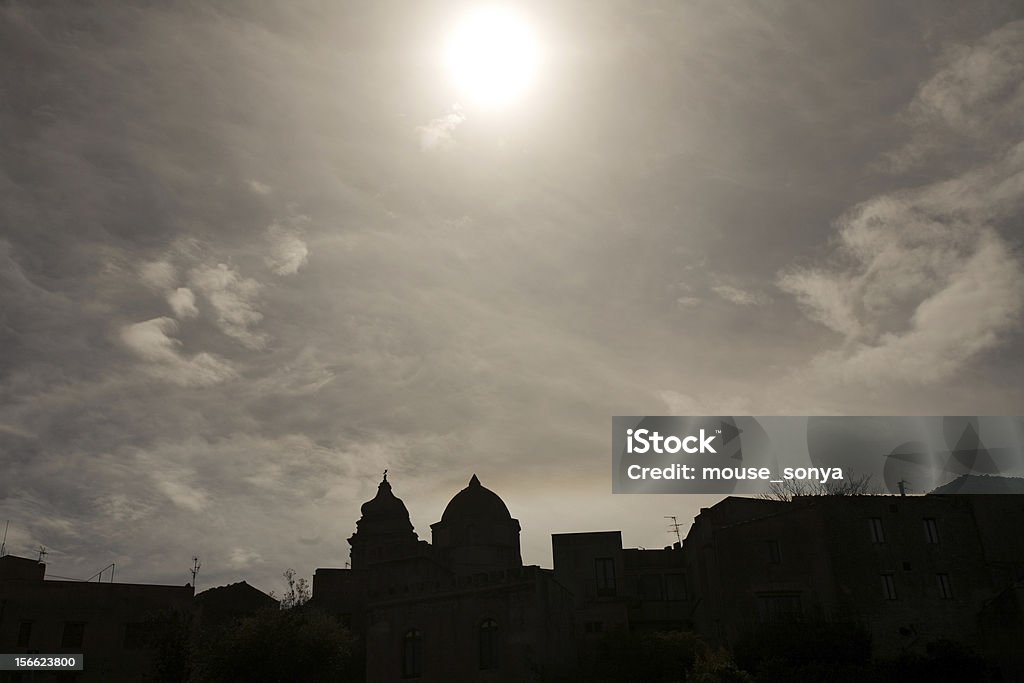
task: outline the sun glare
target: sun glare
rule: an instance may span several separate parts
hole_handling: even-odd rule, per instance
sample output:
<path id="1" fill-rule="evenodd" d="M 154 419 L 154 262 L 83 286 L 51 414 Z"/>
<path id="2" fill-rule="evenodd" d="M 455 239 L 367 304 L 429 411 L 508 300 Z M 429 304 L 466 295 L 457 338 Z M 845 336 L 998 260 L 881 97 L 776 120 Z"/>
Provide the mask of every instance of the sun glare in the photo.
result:
<path id="1" fill-rule="evenodd" d="M 519 98 L 533 81 L 540 62 L 540 53 L 534 33 L 520 15 L 508 9 L 494 7 L 476 10 L 464 18 L 449 36 L 446 54 L 447 69 L 460 97 L 480 106 L 495 107 L 506 105 Z"/>

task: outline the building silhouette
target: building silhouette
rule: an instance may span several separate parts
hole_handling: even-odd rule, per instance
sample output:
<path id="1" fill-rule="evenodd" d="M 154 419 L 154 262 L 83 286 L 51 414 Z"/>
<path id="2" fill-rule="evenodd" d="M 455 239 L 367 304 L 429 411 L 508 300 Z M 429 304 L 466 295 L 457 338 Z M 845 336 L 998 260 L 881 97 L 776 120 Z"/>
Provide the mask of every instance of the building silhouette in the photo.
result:
<path id="1" fill-rule="evenodd" d="M 785 501 L 730 496 L 699 512 L 682 542 L 659 549 L 624 548 L 619 530 L 553 534 L 553 568 L 522 564 L 519 524 L 502 499 L 473 476 L 430 527 L 431 541 L 420 539 L 385 473 L 374 497 L 363 504 L 350 539 L 351 567 L 316 569 L 309 606 L 338 617 L 356 636 L 365 654 L 367 681 L 486 681 L 571 680 L 607 653 L 608 640 L 626 632 L 691 631 L 710 644 L 734 650 L 746 639 L 781 627 L 810 636 L 827 625 L 853 625 L 867 633 L 871 656 L 885 658 L 926 651 L 933 643 L 958 642 L 998 666 L 1005 680 L 1024 680 L 1024 508 L 1024 496 L 968 494 L 804 496 Z M 0 556 L 0 653 L 85 653 L 88 667 L 75 677 L 36 677 L 32 680 L 145 680 L 156 662 L 153 615 L 177 614 L 190 623 L 230 628 L 237 619 L 279 603 L 243 581 L 193 595 L 192 587 L 49 580 L 41 561 Z M 15 681 L 14 674 L 0 673 L 0 681 Z"/>
<path id="2" fill-rule="evenodd" d="M 367 681 L 392 681 L 406 678 L 424 681 L 521 681 L 570 673 L 575 665 L 572 594 L 548 570 L 522 564 L 519 536 L 520 526 L 499 496 L 483 486 L 476 475 L 450 500 L 439 521 L 431 526 L 432 543 L 417 538 L 404 503 L 395 496 L 385 474 L 375 497 L 363 505 L 356 531 L 349 540 L 352 562 L 350 568 L 319 568 L 314 575 L 311 604 L 336 614 L 366 640 Z"/>
<path id="3" fill-rule="evenodd" d="M 86 671 L 62 674 L 43 672 L 24 673 L 0 672 L 0 681 L 30 680 L 131 681 L 141 680 L 154 669 L 154 650 L 152 640 L 155 619 L 172 614 L 186 614 L 191 611 L 194 591 L 190 585 L 178 586 L 45 579 L 45 564 L 37 560 L 7 555 L 0 558 L 0 652 L 10 654 L 85 654 Z"/>
<path id="4" fill-rule="evenodd" d="M 77 681 L 117 681 L 134 682 L 155 679 L 160 648 L 166 646 L 169 638 L 184 632 L 194 636 L 205 626 L 218 626 L 263 609 L 276 609 L 278 602 L 243 581 L 195 594 L 192 585 L 159 585 L 46 579 L 46 565 L 40 561 L 11 555 L 0 556 L 0 654 L 84 654 L 85 668 L 79 672 L 0 672 L 0 681 Z M 182 667 L 181 652 L 173 652 L 165 663 Z"/>
<path id="5" fill-rule="evenodd" d="M 1020 666 L 1020 646 L 1023 642 L 1020 590 L 1024 569 L 1024 495 L 936 495 L 921 496 L 809 496 L 780 501 L 730 497 L 699 512 L 684 542 L 685 570 L 690 592 L 688 623 L 708 639 L 731 647 L 747 634 L 780 622 L 858 624 L 870 633 L 872 655 L 883 657 L 923 651 L 930 642 L 954 641 L 998 661 L 1014 655 L 999 642 L 1004 636 L 1017 634 L 1016 666 Z"/>
<path id="6" fill-rule="evenodd" d="M 567 672 L 599 655 L 602 640 L 617 632 L 692 630 L 712 644 L 732 648 L 743 638 L 786 623 L 814 629 L 816 624 L 852 624 L 868 631 L 872 656 L 885 657 L 923 651 L 932 642 L 957 641 L 1002 664 L 1005 672 L 1020 672 L 1020 653 L 1008 643 L 1023 643 L 1021 600 L 1024 572 L 1024 536 L 1012 531 L 1024 527 L 1024 495 L 802 496 L 786 501 L 731 496 L 699 512 L 683 541 L 657 550 L 623 548 L 620 531 L 553 534 L 553 570 L 521 565 L 519 526 L 502 500 L 474 476 L 431 527 L 433 544 L 417 538 L 405 507 L 384 477 L 374 498 L 365 504 L 351 543 L 351 568 L 316 570 L 312 601 L 342 617 L 366 641 L 368 681 L 420 680 L 517 681 Z"/>

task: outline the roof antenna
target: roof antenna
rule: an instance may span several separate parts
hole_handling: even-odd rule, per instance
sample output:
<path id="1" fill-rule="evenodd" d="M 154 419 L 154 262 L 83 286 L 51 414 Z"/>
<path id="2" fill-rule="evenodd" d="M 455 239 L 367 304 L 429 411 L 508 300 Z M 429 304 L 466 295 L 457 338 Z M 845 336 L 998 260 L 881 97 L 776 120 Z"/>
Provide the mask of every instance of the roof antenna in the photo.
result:
<path id="1" fill-rule="evenodd" d="M 681 536 L 679 531 L 681 524 L 677 520 L 677 516 L 664 516 L 664 518 L 673 520 L 669 525 L 669 532 L 675 531 L 674 532 L 677 538 L 677 542 L 681 547 Z"/>
<path id="2" fill-rule="evenodd" d="M 39 553 L 37 561 L 39 563 L 43 563 L 43 560 L 48 553 L 45 546 L 40 545 L 38 551 Z"/>
<path id="3" fill-rule="evenodd" d="M 196 577 L 201 567 L 201 564 L 198 557 L 194 555 L 193 560 L 193 565 L 190 571 L 192 578 L 192 582 L 193 592 L 195 591 L 196 581 Z"/>
<path id="4" fill-rule="evenodd" d="M 6 553 L 5 549 L 6 545 L 6 540 L 9 528 L 10 520 L 6 521 L 5 529 L 2 542 L 0 542 L 0 557 L 4 556 Z"/>

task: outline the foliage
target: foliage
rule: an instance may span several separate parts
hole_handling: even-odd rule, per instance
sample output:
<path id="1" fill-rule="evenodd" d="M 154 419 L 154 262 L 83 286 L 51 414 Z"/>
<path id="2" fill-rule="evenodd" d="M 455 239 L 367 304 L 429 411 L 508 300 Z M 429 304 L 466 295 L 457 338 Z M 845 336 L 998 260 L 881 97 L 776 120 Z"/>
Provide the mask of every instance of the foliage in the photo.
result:
<path id="1" fill-rule="evenodd" d="M 291 609 L 261 611 L 211 633 L 205 633 L 196 647 L 193 680 L 204 683 L 245 680 L 255 683 L 285 681 L 359 681 L 363 674 L 354 653 L 355 639 L 335 618 L 305 606 Z"/>
<path id="2" fill-rule="evenodd" d="M 873 674 L 876 680 L 903 683 L 931 683 L 938 681 L 953 683 L 970 683 L 1000 680 L 995 668 L 989 664 L 980 656 L 962 644 L 946 640 L 939 640 L 927 644 L 924 654 L 906 654 L 898 658 L 876 662 Z"/>
<path id="3" fill-rule="evenodd" d="M 724 650 L 713 650 L 696 634 L 686 631 L 654 632 L 630 632 L 619 630 L 608 634 L 599 642 L 597 654 L 589 663 L 591 669 L 584 671 L 586 680 L 605 683 L 680 683 L 686 681 L 699 681 L 703 683 L 748 683 L 753 680 L 745 673 L 736 668 Z"/>
<path id="4" fill-rule="evenodd" d="M 843 479 L 826 482 L 790 479 L 775 483 L 771 483 L 767 492 L 763 493 L 760 497 L 766 499 L 787 502 L 798 496 L 844 496 L 871 495 L 879 493 L 878 487 L 871 485 L 871 475 L 849 476 Z"/>
<path id="5" fill-rule="evenodd" d="M 869 663 L 871 654 L 871 635 L 858 624 L 815 622 L 789 622 L 767 624 L 752 630 L 738 640 L 733 651 L 740 667 L 755 674 L 758 680 L 783 680 L 799 671 L 809 677 L 802 680 L 834 678 L 840 670 L 851 670 Z"/>
<path id="6" fill-rule="evenodd" d="M 296 571 L 290 568 L 285 570 L 283 576 L 287 582 L 288 588 L 280 600 L 280 605 L 281 609 L 289 609 L 303 605 L 308 602 L 311 596 L 311 587 L 305 578 L 300 578 L 296 579 Z M 273 592 L 270 596 L 274 597 Z"/>
<path id="7" fill-rule="evenodd" d="M 727 651 L 723 647 L 713 651 L 710 647 L 705 647 L 702 651 L 698 651 L 694 669 L 692 677 L 686 680 L 691 680 L 695 683 L 753 683 L 754 679 L 750 674 L 738 668 Z"/>
<path id="8" fill-rule="evenodd" d="M 177 683 L 189 679 L 191 659 L 191 635 L 193 628 L 192 615 L 174 610 L 165 610 L 150 616 L 146 621 L 147 632 L 144 645 L 154 650 L 154 680 L 163 683 Z"/>
<path id="9" fill-rule="evenodd" d="M 960 644 L 947 641 L 938 641 L 928 645 L 925 654 L 905 654 L 896 658 L 871 660 L 871 637 L 863 627 L 853 624 L 814 623 L 773 624 L 750 632 L 737 643 L 735 648 L 736 660 L 745 670 L 752 672 L 757 683 L 779 683 L 793 681 L 828 681 L 832 683 L 857 683 L 868 680 L 883 683 L 931 683 L 939 681 L 954 683 L 996 680 L 993 669 L 980 657 Z"/>

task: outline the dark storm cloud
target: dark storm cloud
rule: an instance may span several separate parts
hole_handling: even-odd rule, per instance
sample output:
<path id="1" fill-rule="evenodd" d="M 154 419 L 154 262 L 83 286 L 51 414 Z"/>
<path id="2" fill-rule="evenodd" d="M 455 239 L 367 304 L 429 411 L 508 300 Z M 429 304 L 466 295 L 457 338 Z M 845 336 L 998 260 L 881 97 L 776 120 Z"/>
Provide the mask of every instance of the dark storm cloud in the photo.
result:
<path id="1" fill-rule="evenodd" d="M 126 580 L 185 581 L 192 554 L 203 557 L 202 584 L 247 578 L 270 590 L 282 569 L 342 566 L 359 507 L 387 466 L 422 535 L 475 470 L 523 522 L 526 561 L 548 562 L 549 532 L 622 527 L 630 544 L 663 545 L 662 514 L 690 515 L 706 500 L 612 498 L 607 473 L 609 418 L 615 414 L 1011 412 L 1021 403 L 1020 360 L 1006 351 L 1020 341 L 1020 244 L 1013 225 L 1021 210 L 1020 7 L 988 2 L 984 12 L 922 3 L 800 6 L 783 3 L 538 3 L 532 10 L 549 59 L 534 91 L 511 111 L 489 114 L 459 104 L 435 66 L 438 41 L 459 9 L 446 3 L 312 3 L 5 5 L 0 12 L 0 416 L 0 514 L 12 520 L 9 548 L 23 554 L 44 543 L 55 573 L 84 577 L 113 560 Z"/>

